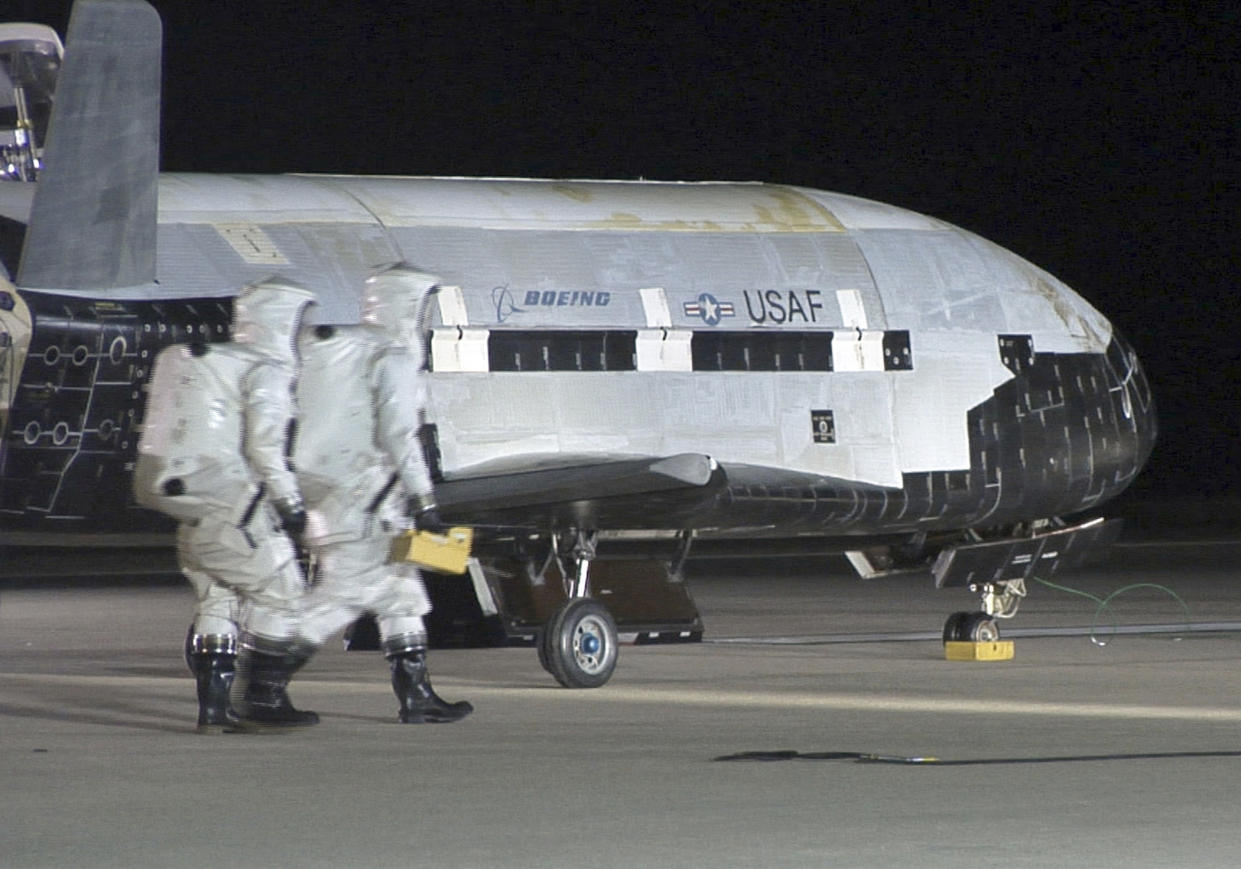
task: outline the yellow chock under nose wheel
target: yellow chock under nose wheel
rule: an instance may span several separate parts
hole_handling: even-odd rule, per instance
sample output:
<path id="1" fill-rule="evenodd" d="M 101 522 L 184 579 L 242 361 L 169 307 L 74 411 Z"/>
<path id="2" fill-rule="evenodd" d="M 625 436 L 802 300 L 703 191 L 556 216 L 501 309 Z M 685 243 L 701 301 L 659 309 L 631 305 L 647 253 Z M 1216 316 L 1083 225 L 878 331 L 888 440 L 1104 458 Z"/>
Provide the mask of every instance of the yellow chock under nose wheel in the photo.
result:
<path id="1" fill-rule="evenodd" d="M 944 643 L 945 659 L 951 661 L 996 661 L 1011 660 L 1014 656 L 1014 642 L 1010 641 L 975 642 L 967 641 L 949 641 Z"/>
<path id="2" fill-rule="evenodd" d="M 999 661 L 1012 659 L 1014 654 L 1014 642 L 1000 640 L 998 626 L 994 617 L 983 612 L 958 612 L 950 616 L 945 623 L 943 638 L 946 659 L 950 661 Z"/>

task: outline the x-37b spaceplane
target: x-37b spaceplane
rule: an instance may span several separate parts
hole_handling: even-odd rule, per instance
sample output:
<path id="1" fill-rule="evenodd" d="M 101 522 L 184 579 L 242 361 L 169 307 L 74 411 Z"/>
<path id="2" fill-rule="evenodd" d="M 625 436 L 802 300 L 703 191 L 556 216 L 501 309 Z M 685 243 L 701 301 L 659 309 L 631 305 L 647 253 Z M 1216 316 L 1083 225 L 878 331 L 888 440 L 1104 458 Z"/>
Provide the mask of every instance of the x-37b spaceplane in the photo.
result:
<path id="1" fill-rule="evenodd" d="M 444 517 L 479 530 L 468 576 L 433 583 L 442 640 L 535 642 L 544 667 L 568 687 L 600 686 L 614 672 L 618 640 L 696 639 L 703 629 L 680 575 L 689 556 L 839 551 L 867 578 L 910 569 L 979 594 L 978 609 L 948 619 L 948 639 L 994 639 L 997 619 L 1014 613 L 1028 581 L 1069 567 L 1116 530 L 1097 510 L 1135 480 L 1157 433 L 1152 397 L 1136 355 L 1103 315 L 1055 277 L 999 246 L 932 217 L 839 193 L 774 184 L 159 173 L 161 22 L 143 0 L 77 0 L 64 46 L 48 28 L 13 24 L 0 31 L 0 258 L 9 281 L 0 290 L 0 539 L 9 544 L 90 533 L 100 542 L 168 530 L 167 520 L 134 504 L 131 479 L 152 359 L 167 343 L 227 339 L 232 297 L 247 284 L 278 274 L 316 292 L 318 323 L 356 323 L 363 280 L 387 264 L 407 261 L 440 280 L 424 312 L 430 401 L 422 433 Z"/>

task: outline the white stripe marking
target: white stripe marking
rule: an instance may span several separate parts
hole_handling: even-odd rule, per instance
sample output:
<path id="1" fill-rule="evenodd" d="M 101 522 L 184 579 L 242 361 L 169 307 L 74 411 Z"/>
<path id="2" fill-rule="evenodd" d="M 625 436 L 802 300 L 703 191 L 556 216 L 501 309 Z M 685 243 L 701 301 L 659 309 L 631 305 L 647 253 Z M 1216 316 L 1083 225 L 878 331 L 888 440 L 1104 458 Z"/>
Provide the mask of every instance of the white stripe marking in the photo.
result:
<path id="1" fill-rule="evenodd" d="M 436 687 L 471 697 L 524 698 L 545 702 L 631 703 L 686 706 L 967 715 L 1005 715 L 1125 720 L 1176 720 L 1206 722 L 1241 722 L 1241 708 L 1228 708 L 1030 701 L 957 697 L 938 698 L 907 695 L 787 692 L 760 693 L 673 688 L 648 688 L 612 684 L 596 690 L 575 690 L 556 688 L 506 687 L 437 675 Z M 122 685 L 182 688 L 189 678 L 161 677 L 86 676 L 27 673 L 0 675 L 0 683 L 55 683 L 96 687 Z M 296 681 L 298 693 L 317 697 L 344 694 L 389 694 L 391 689 L 385 681 L 367 682 L 306 679 Z"/>

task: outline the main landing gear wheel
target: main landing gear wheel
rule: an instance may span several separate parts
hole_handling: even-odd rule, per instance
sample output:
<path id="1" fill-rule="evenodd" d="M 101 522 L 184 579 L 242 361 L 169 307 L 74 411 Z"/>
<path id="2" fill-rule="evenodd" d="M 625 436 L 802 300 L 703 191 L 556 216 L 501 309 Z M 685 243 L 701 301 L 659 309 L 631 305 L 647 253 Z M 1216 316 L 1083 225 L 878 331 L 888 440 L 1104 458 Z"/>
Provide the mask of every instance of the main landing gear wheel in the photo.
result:
<path id="1" fill-rule="evenodd" d="M 563 686 L 570 688 L 592 688 L 601 686 L 609 680 L 616 666 L 618 655 L 618 635 L 614 620 L 602 604 L 588 597 L 569 600 L 548 622 L 538 640 L 540 664 Z"/>
<path id="2" fill-rule="evenodd" d="M 951 615 L 945 623 L 943 634 L 943 642 L 994 642 L 999 640 L 1000 634 L 996 621 L 986 613 L 980 612 L 958 612 Z"/>

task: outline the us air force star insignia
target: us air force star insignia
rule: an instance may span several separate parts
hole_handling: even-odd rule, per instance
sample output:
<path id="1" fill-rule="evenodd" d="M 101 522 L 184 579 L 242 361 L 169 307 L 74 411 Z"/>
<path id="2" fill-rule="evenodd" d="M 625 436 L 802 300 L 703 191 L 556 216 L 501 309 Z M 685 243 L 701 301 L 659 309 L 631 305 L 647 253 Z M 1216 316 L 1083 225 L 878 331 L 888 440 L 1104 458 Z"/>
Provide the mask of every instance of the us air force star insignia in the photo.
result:
<path id="1" fill-rule="evenodd" d="M 683 303 L 684 314 L 688 317 L 699 317 L 706 325 L 713 326 L 718 324 L 722 318 L 735 316 L 735 306 L 730 302 L 721 302 L 708 293 L 702 293 L 696 301 Z"/>

